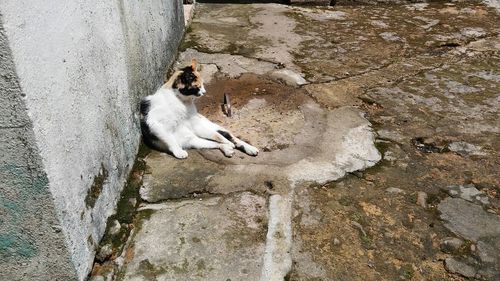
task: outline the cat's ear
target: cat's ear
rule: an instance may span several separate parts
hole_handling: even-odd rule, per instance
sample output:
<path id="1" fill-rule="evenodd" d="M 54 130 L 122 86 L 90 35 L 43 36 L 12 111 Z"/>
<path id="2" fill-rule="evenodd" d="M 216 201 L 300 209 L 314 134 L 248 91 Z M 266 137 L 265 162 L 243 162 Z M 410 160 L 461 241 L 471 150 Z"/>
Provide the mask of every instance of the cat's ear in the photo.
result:
<path id="1" fill-rule="evenodd" d="M 197 60 L 193 58 L 191 62 L 191 67 L 193 71 L 196 71 L 197 69 Z"/>

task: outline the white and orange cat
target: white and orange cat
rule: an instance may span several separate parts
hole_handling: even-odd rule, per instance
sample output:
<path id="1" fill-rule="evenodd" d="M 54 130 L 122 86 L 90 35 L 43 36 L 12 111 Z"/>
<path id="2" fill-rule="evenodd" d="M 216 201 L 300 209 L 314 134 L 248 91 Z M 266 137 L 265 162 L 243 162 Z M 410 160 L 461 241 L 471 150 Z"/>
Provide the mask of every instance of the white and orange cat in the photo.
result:
<path id="1" fill-rule="evenodd" d="M 186 149 L 220 149 L 226 157 L 234 156 L 234 147 L 254 157 L 259 153 L 258 149 L 239 139 L 222 127 L 212 122 L 197 112 L 194 100 L 206 93 L 200 74 L 197 70 L 196 60 L 193 60 L 191 65 L 176 72 L 155 94 L 145 97 L 141 102 L 140 108 L 141 114 L 141 126 L 144 143 L 154 149 L 170 153 L 178 159 L 185 159 L 188 155 Z"/>

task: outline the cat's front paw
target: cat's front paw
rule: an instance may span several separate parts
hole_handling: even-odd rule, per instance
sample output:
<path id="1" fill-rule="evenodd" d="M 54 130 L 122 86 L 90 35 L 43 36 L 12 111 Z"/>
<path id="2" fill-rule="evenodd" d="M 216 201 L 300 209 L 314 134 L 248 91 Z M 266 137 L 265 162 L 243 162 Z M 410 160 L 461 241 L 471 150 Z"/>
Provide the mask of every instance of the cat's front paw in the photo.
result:
<path id="1" fill-rule="evenodd" d="M 245 145 L 244 148 L 244 152 L 249 155 L 252 156 L 257 156 L 259 152 L 259 150 L 257 148 L 250 145 Z"/>
<path id="2" fill-rule="evenodd" d="M 233 147 L 229 146 L 231 145 L 226 144 L 222 144 L 220 147 L 221 150 L 226 157 L 231 157 L 233 156 L 235 152 L 233 148 Z"/>
<path id="3" fill-rule="evenodd" d="M 177 150 L 172 152 L 174 156 L 175 157 L 179 159 L 185 159 L 189 156 L 188 155 L 187 151 L 183 150 Z"/>

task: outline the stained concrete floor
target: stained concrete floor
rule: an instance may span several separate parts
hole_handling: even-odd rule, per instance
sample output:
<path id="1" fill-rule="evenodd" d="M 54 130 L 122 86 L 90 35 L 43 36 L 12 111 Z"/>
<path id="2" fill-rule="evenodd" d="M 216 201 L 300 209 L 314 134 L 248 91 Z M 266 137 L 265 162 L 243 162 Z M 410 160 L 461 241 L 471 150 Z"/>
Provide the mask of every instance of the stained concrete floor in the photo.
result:
<path id="1" fill-rule="evenodd" d="M 500 17 L 495 8 L 474 0 L 425 4 L 391 5 L 341 5 L 333 7 L 293 7 L 276 4 L 198 4 L 179 56 L 178 66 L 185 66 L 193 57 L 199 60 L 208 92 L 198 103 L 199 111 L 258 147 L 261 153 L 255 158 L 238 152 L 233 158 L 225 158 L 220 151 L 189 151 L 188 159 L 181 161 L 157 151 L 140 156 L 146 168 L 138 171 L 117 215 L 111 220 L 93 272 L 93 280 L 464 280 L 500 280 L 500 182 L 499 178 L 500 118 Z M 232 97 L 233 115 L 226 117 L 220 108 L 224 92 Z M 119 214 L 125 210 L 129 216 L 126 220 Z"/>

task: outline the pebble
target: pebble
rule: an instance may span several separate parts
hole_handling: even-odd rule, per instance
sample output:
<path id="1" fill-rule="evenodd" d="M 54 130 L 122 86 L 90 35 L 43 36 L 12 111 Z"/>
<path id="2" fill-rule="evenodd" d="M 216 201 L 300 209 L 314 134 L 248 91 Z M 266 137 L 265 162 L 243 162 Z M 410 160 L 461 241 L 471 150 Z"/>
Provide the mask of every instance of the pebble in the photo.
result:
<path id="1" fill-rule="evenodd" d="M 461 239 L 453 237 L 446 237 L 448 238 L 444 238 L 441 242 L 441 250 L 446 253 L 451 253 L 455 252 L 460 249 L 460 248 L 464 243 Z"/>
<path id="2" fill-rule="evenodd" d="M 135 198 L 130 198 L 129 201 L 130 204 L 135 207 L 137 204 L 137 199 Z"/>
<path id="3" fill-rule="evenodd" d="M 92 276 L 89 280 L 90 281 L 105 281 L 105 278 L 103 276 L 99 275 L 94 275 L 96 276 Z"/>
<path id="4" fill-rule="evenodd" d="M 402 194 L 406 193 L 401 189 L 393 187 L 389 187 L 391 188 L 387 188 L 386 191 L 386 192 L 390 193 L 399 194 L 401 193 Z"/>
<path id="5" fill-rule="evenodd" d="M 357 177 L 359 178 L 363 178 L 363 172 L 359 171 L 355 171 L 351 173 L 353 174 Z"/>
<path id="6" fill-rule="evenodd" d="M 417 204 L 424 208 L 427 208 L 427 200 L 428 196 L 427 193 L 423 192 L 418 192 L 417 197 Z"/>
<path id="7" fill-rule="evenodd" d="M 381 138 L 395 142 L 403 142 L 405 139 L 405 137 L 399 133 L 395 131 L 385 130 L 379 130 L 377 132 L 380 138 Z"/>
<path id="8" fill-rule="evenodd" d="M 101 262 L 105 261 L 108 257 L 112 255 L 113 251 L 112 246 L 111 244 L 106 244 L 101 247 L 100 247 L 99 251 L 96 256 L 96 259 Z"/>
<path id="9" fill-rule="evenodd" d="M 111 235 L 115 235 L 119 233 L 121 229 L 121 226 L 119 222 L 117 221 L 119 220 L 115 220 L 112 222 L 112 226 L 110 227 L 109 232 Z"/>
<path id="10" fill-rule="evenodd" d="M 483 156 L 488 154 L 482 151 L 482 147 L 473 145 L 473 144 L 468 143 L 460 141 L 458 142 L 453 142 L 448 145 L 449 150 L 455 152 L 460 155 L 465 156 L 472 155 L 476 155 Z"/>
<path id="11" fill-rule="evenodd" d="M 62 231 L 62 227 L 59 225 L 52 225 L 52 230 L 53 228 L 54 232 L 58 233 Z"/>
<path id="12" fill-rule="evenodd" d="M 339 239 L 335 238 L 333 240 L 333 244 L 335 245 L 339 245 L 340 243 Z"/>
<path id="13" fill-rule="evenodd" d="M 393 161 L 397 160 L 397 158 L 394 153 L 395 152 L 389 151 L 388 151 L 384 153 L 384 157 L 383 158 L 388 161 Z"/>
<path id="14" fill-rule="evenodd" d="M 389 232 L 385 232 L 384 235 L 385 238 L 392 238 L 395 236 L 393 234 Z"/>

